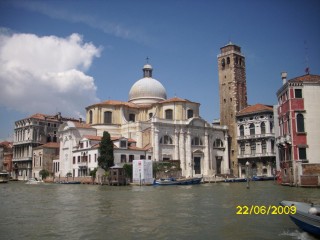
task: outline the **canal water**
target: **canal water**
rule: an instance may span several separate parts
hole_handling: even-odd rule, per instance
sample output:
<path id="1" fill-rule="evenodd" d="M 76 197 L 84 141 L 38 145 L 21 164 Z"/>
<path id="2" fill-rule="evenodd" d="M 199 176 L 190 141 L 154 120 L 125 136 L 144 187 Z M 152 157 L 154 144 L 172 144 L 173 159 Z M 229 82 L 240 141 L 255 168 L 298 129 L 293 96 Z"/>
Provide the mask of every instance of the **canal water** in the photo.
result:
<path id="1" fill-rule="evenodd" d="M 0 185 L 0 239 L 68 239 L 190 239 L 301 239 L 316 239 L 297 228 L 286 215 L 237 215 L 237 206 L 277 206 L 281 200 L 307 201 L 306 200 L 320 201 L 320 189 L 285 187 L 277 185 L 272 181 L 266 182 L 250 182 L 250 189 L 246 189 L 246 183 L 212 183 L 189 186 L 135 186 L 117 187 L 94 185 L 70 185 L 54 184 L 28 185 L 21 182 L 12 182 Z"/>

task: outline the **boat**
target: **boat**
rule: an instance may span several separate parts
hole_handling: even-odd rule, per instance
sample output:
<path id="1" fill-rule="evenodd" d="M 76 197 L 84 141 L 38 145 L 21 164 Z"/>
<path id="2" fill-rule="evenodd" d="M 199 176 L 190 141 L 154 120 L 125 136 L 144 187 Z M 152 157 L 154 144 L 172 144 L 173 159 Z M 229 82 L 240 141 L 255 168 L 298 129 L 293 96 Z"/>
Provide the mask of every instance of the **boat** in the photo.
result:
<path id="1" fill-rule="evenodd" d="M 271 176 L 272 177 L 268 176 L 270 177 L 266 176 L 253 176 L 252 179 L 252 181 L 262 181 L 275 180 L 275 177 Z"/>
<path id="2" fill-rule="evenodd" d="M 8 183 L 9 179 L 9 173 L 5 172 L 0 172 L 0 183 Z"/>
<path id="3" fill-rule="evenodd" d="M 38 184 L 45 183 L 43 181 L 36 178 L 29 178 L 26 183 L 27 184 Z"/>
<path id="4" fill-rule="evenodd" d="M 309 233 L 319 237 L 320 235 L 320 205 L 315 205 L 311 203 L 299 202 L 287 201 L 283 201 L 279 204 L 284 207 L 288 206 L 291 211 L 290 207 L 296 207 L 292 213 L 296 213 L 294 214 L 289 214 L 289 216 L 294 223 L 300 228 L 305 231 Z"/>
<path id="5" fill-rule="evenodd" d="M 154 185 L 160 185 L 164 186 L 169 185 L 187 185 L 200 184 L 202 177 L 195 177 L 191 178 L 178 178 L 180 179 L 172 178 L 166 178 L 162 179 L 154 180 Z"/>
<path id="6" fill-rule="evenodd" d="M 245 178 L 227 178 L 223 181 L 228 182 L 245 182 L 248 180 Z"/>
<path id="7" fill-rule="evenodd" d="M 60 181 L 62 182 L 58 182 L 56 183 L 63 184 L 81 184 L 81 182 L 79 181 Z"/>

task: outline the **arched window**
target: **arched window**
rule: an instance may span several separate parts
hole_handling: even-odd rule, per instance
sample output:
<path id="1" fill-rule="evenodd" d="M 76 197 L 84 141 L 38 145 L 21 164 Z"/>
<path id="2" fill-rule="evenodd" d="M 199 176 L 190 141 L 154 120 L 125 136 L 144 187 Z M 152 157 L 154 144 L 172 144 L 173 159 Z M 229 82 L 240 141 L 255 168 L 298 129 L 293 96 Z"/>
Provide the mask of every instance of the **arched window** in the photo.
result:
<path id="1" fill-rule="evenodd" d="M 240 127 L 240 136 L 244 136 L 244 126 L 242 124 Z"/>
<path id="2" fill-rule="evenodd" d="M 187 113 L 187 117 L 188 119 L 193 118 L 193 110 L 192 109 L 188 109 Z"/>
<path id="3" fill-rule="evenodd" d="M 149 114 L 149 118 L 152 118 L 153 114 L 151 111 Z"/>
<path id="4" fill-rule="evenodd" d="M 223 141 L 220 139 L 216 139 L 213 144 L 214 147 L 223 147 Z"/>
<path id="5" fill-rule="evenodd" d="M 270 122 L 270 133 L 273 133 L 273 124 L 274 123 Z"/>
<path id="6" fill-rule="evenodd" d="M 161 136 L 160 143 L 161 144 L 167 144 L 165 145 L 173 144 L 172 138 L 170 136 L 166 135 L 162 137 Z"/>
<path id="7" fill-rule="evenodd" d="M 192 143 L 190 143 L 194 146 L 198 146 L 203 145 L 201 138 L 197 137 L 195 137 L 192 139 Z"/>
<path id="8" fill-rule="evenodd" d="M 265 140 L 263 140 L 261 144 L 262 149 L 262 153 L 265 154 L 267 149 L 267 145 Z"/>
<path id="9" fill-rule="evenodd" d="M 167 119 L 172 120 L 173 118 L 173 110 L 172 109 L 169 109 L 165 110 L 165 119 Z"/>
<path id="10" fill-rule="evenodd" d="M 251 155 L 255 155 L 256 151 L 256 143 L 254 142 L 252 142 L 250 143 Z"/>
<path id="11" fill-rule="evenodd" d="M 129 114 L 129 121 L 131 122 L 135 122 L 135 114 Z"/>
<path id="12" fill-rule="evenodd" d="M 264 122 L 262 122 L 260 126 L 261 128 L 261 134 L 265 134 L 266 132 L 266 127 Z"/>
<path id="13" fill-rule="evenodd" d="M 255 135 L 255 126 L 252 122 L 249 127 L 250 131 L 250 135 Z"/>
<path id="14" fill-rule="evenodd" d="M 222 59 L 221 64 L 222 68 L 226 67 L 225 66 L 225 59 Z"/>
<path id="15" fill-rule="evenodd" d="M 108 111 L 105 111 L 104 114 L 104 123 L 107 124 L 111 124 L 112 122 L 112 112 Z"/>
<path id="16" fill-rule="evenodd" d="M 227 64 L 230 64 L 230 57 L 227 57 Z"/>
<path id="17" fill-rule="evenodd" d="M 93 114 L 91 109 L 89 112 L 89 124 L 92 124 Z"/>
<path id="18" fill-rule="evenodd" d="M 235 57 L 235 63 L 238 64 L 238 57 Z"/>
<path id="19" fill-rule="evenodd" d="M 299 115 L 298 113 L 296 117 L 297 127 L 297 132 L 303 132 L 305 131 L 304 126 L 304 118 L 303 114 L 299 113 Z"/>

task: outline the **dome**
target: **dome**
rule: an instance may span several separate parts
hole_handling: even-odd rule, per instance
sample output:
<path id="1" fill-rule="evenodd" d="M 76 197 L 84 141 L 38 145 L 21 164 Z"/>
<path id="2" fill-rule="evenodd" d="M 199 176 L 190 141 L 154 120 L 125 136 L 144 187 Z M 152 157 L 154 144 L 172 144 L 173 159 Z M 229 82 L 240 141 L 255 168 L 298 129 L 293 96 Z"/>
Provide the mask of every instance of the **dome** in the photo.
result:
<path id="1" fill-rule="evenodd" d="M 165 89 L 161 83 L 155 79 L 146 77 L 139 80 L 132 86 L 130 91 L 129 94 L 129 102 L 132 102 L 138 104 L 146 104 L 155 103 L 167 99 L 167 95 Z"/>
<path id="2" fill-rule="evenodd" d="M 137 104 L 150 104 L 165 100 L 167 99 L 167 96 L 166 91 L 164 87 L 160 82 L 153 78 L 152 77 L 152 66 L 148 64 L 146 64 L 143 68 L 143 75 L 144 77 L 136 82 L 131 88 L 129 94 L 129 102 L 131 102 Z"/>

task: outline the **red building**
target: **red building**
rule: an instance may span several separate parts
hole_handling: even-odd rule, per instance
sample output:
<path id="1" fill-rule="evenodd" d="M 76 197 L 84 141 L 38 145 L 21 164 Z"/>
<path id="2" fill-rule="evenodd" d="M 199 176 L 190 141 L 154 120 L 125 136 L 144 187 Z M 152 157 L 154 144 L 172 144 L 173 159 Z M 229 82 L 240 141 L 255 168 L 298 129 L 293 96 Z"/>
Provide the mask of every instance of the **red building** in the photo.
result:
<path id="1" fill-rule="evenodd" d="M 279 159 L 281 170 L 282 183 L 292 185 L 312 185 L 319 184 L 320 168 L 320 109 L 319 105 L 320 101 L 320 76 L 309 74 L 291 79 L 287 81 L 287 73 L 282 73 L 283 86 L 277 91 L 278 103 L 278 120 L 279 126 L 277 136 L 277 144 L 279 152 Z"/>

